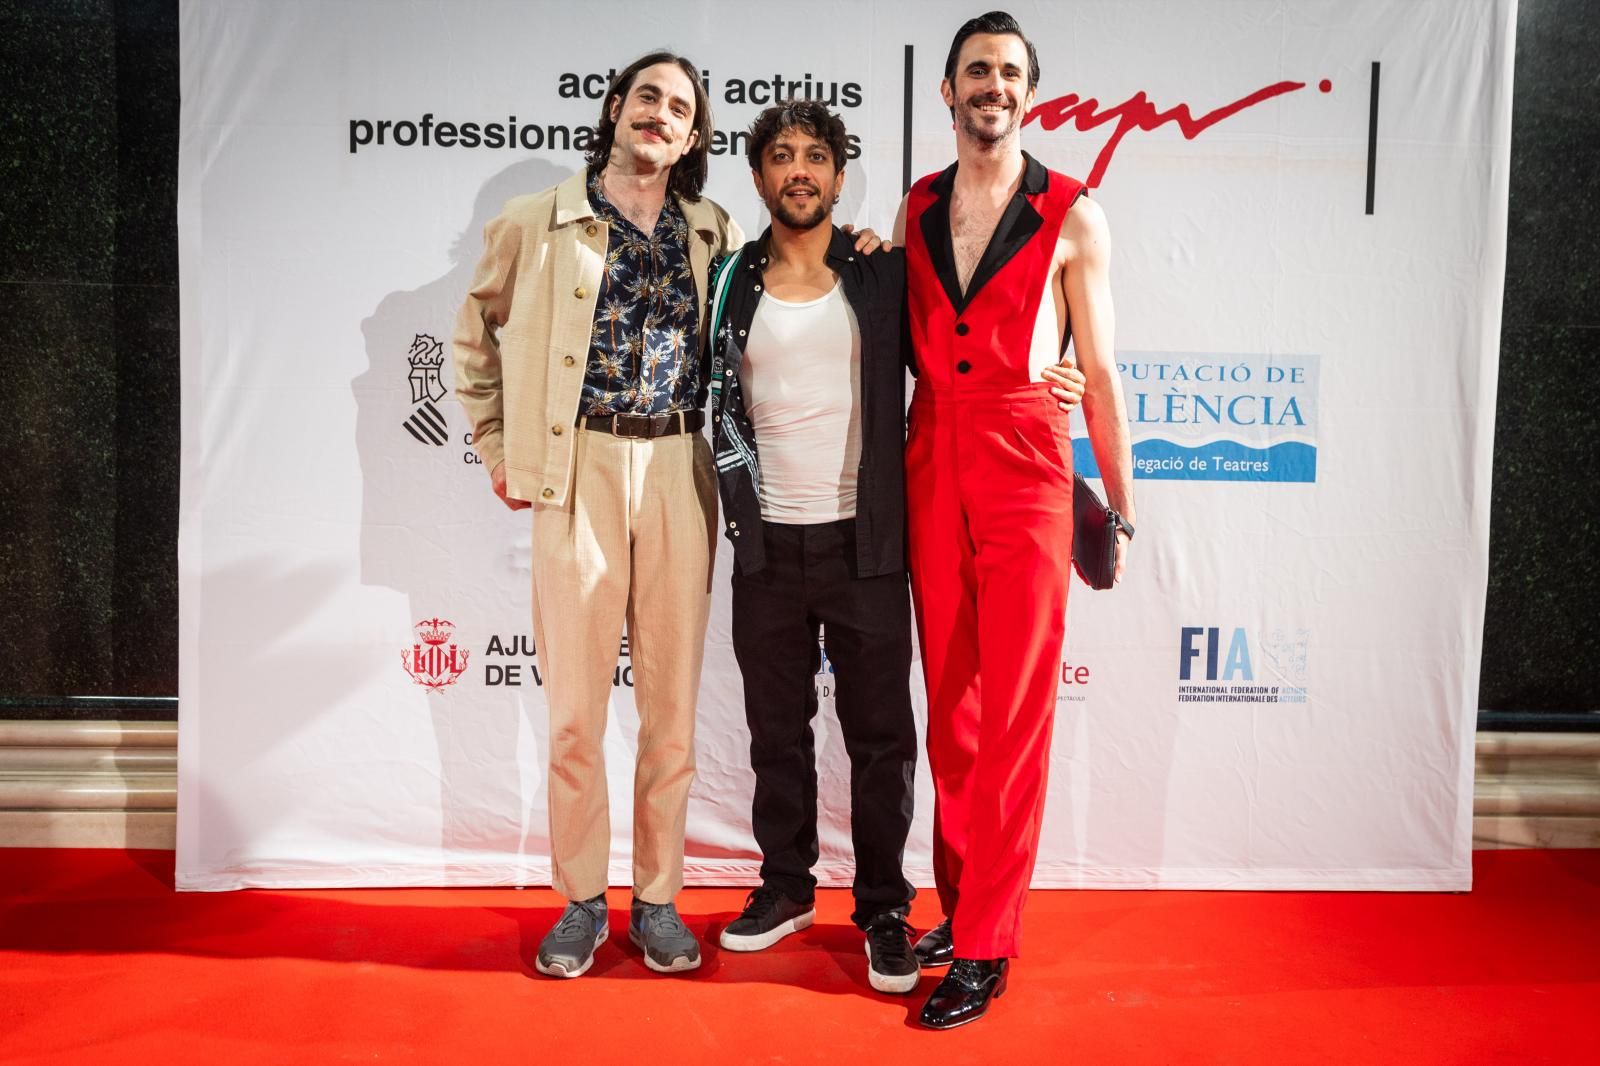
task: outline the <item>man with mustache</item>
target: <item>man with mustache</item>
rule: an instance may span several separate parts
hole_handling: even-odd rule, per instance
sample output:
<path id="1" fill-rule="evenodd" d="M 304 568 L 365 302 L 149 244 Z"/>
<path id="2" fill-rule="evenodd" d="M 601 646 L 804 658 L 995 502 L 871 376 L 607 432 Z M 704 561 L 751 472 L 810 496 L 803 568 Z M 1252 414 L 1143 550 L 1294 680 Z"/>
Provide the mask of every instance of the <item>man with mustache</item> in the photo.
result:
<path id="1" fill-rule="evenodd" d="M 535 968 L 546 975 L 575 978 L 591 967 L 596 947 L 606 939 L 610 834 L 603 737 L 620 639 L 626 623 L 639 724 L 633 799 L 633 887 L 628 934 L 651 970 L 674 973 L 700 966 L 700 947 L 673 904 L 682 885 L 686 807 L 694 769 L 694 722 L 708 613 L 715 539 L 715 473 L 703 428 L 706 385 L 701 349 L 709 263 L 744 240 L 739 227 L 721 207 L 701 197 L 712 133 L 709 103 L 700 74 L 689 60 L 665 51 L 644 55 L 618 74 L 606 94 L 586 169 L 549 190 L 513 199 L 485 229 L 485 250 L 453 334 L 457 393 L 473 425 L 474 443 L 497 495 L 512 509 L 532 508 L 533 623 L 550 715 L 549 806 L 553 887 L 570 901 L 536 952 Z M 864 230 L 859 242 L 876 247 L 877 237 Z"/>
<path id="2" fill-rule="evenodd" d="M 533 624 L 550 714 L 549 809 L 553 887 L 570 902 L 538 948 L 534 966 L 543 974 L 571 978 L 585 973 L 606 936 L 610 834 L 603 738 L 619 644 L 626 621 L 639 722 L 633 809 L 633 892 L 628 933 L 652 971 L 675 972 L 700 966 L 699 945 L 674 908 L 682 880 L 685 814 L 694 765 L 693 728 L 708 611 L 715 514 L 714 475 L 700 407 L 705 387 L 698 357 L 708 267 L 713 257 L 743 242 L 742 232 L 722 208 L 701 197 L 712 130 L 707 96 L 694 64 L 666 51 L 640 57 L 617 75 L 606 96 L 586 168 L 553 188 L 511 200 L 485 230 L 485 250 L 454 332 L 456 387 L 494 491 L 511 509 L 532 509 Z"/>
<path id="3" fill-rule="evenodd" d="M 865 932 L 870 985 L 883 992 L 909 993 L 920 977 L 905 917 L 914 893 L 900 866 L 911 819 L 917 734 L 909 697 L 910 611 L 904 565 L 902 314 L 905 258 L 900 250 L 860 254 L 831 218 L 845 178 L 846 136 L 843 122 L 819 102 L 795 101 L 768 107 L 750 128 L 748 156 L 755 188 L 771 214 L 771 226 L 717 274 L 716 333 L 711 337 L 713 434 L 727 535 L 734 552 L 731 633 L 743 680 L 755 785 L 751 825 L 762 852 L 761 883 L 719 941 L 729 951 L 760 951 L 812 923 L 819 851 L 814 737 L 820 628 L 834 669 L 837 717 L 851 764 L 850 804 L 855 862 L 853 921 Z"/>
<path id="4" fill-rule="evenodd" d="M 1108 230 L 1103 214 L 1078 181 L 1048 170 L 1021 150 L 1018 129 L 1033 101 L 1040 73 L 1036 52 L 1011 15 L 994 11 L 964 23 L 952 42 L 940 91 L 956 122 L 957 164 L 915 183 L 902 205 L 895 240 L 906 244 L 910 328 L 918 381 L 910 410 L 906 460 L 910 568 L 929 704 L 927 747 L 935 785 L 935 876 L 945 920 L 916 945 L 923 966 L 951 966 L 919 1014 L 922 1025 L 942 1030 L 977 1020 L 1005 990 L 1010 958 L 1018 955 L 1021 913 L 1037 853 L 1070 572 L 1073 474 L 1069 426 L 1043 377 L 1071 343 L 1085 379 L 1084 413 L 1110 504 L 1127 519 L 1116 546 L 1119 579 L 1133 529 L 1132 464 L 1126 413 L 1113 353 Z"/>

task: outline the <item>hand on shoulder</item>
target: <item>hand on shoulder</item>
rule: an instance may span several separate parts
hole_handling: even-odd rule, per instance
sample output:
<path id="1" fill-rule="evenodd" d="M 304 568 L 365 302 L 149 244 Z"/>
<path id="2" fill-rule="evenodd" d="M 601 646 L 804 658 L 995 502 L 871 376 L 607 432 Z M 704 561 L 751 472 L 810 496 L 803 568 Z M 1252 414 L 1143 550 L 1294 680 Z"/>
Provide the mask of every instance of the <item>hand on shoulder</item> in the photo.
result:
<path id="1" fill-rule="evenodd" d="M 894 250 L 893 242 L 882 238 L 872 228 L 863 228 L 858 231 L 853 224 L 846 223 L 839 226 L 841 231 L 856 238 L 855 245 L 856 251 L 865 255 L 870 255 L 878 251 L 889 252 Z"/>

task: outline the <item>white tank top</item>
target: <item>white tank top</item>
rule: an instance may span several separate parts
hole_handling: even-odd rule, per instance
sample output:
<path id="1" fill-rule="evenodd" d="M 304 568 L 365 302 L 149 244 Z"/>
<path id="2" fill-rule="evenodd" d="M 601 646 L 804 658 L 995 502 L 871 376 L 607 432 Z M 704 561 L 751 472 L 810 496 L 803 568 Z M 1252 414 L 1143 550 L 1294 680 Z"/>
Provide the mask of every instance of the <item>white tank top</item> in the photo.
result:
<path id="1" fill-rule="evenodd" d="M 740 380 L 759 455 L 761 513 L 764 520 L 793 525 L 819 524 L 854 517 L 860 452 L 860 330 L 854 313 L 837 282 L 826 296 L 806 302 L 787 302 L 763 293 L 751 326 L 740 370 Z"/>

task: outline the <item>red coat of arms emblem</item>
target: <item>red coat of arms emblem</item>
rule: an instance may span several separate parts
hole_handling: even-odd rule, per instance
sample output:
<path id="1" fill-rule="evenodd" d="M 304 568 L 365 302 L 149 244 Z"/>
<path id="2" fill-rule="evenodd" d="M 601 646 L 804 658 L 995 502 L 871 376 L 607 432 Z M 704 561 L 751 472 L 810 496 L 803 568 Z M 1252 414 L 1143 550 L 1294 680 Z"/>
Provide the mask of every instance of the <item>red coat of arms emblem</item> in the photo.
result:
<path id="1" fill-rule="evenodd" d="M 450 621 L 437 618 L 417 622 L 414 626 L 419 641 L 401 653 L 402 666 L 415 682 L 433 692 L 441 692 L 448 686 L 455 684 L 468 665 L 469 652 L 458 648 L 450 639 L 454 626 Z"/>

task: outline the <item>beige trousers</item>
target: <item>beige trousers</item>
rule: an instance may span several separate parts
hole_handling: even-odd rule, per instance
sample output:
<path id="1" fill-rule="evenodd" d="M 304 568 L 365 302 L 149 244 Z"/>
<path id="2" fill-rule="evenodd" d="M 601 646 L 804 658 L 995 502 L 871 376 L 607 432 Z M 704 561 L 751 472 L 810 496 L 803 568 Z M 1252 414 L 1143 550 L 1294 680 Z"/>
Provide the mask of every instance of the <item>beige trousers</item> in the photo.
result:
<path id="1" fill-rule="evenodd" d="M 715 469 L 709 446 L 699 432 L 641 441 L 568 427 L 576 435 L 574 483 L 565 506 L 533 506 L 533 623 L 550 715 L 549 806 L 554 888 L 571 901 L 591 898 L 607 888 L 610 847 L 609 803 L 602 742 L 625 622 L 639 722 L 633 796 L 633 886 L 636 897 L 651 903 L 669 903 L 681 889 L 686 810 L 694 769 L 694 724 L 709 609 L 717 498 Z"/>

